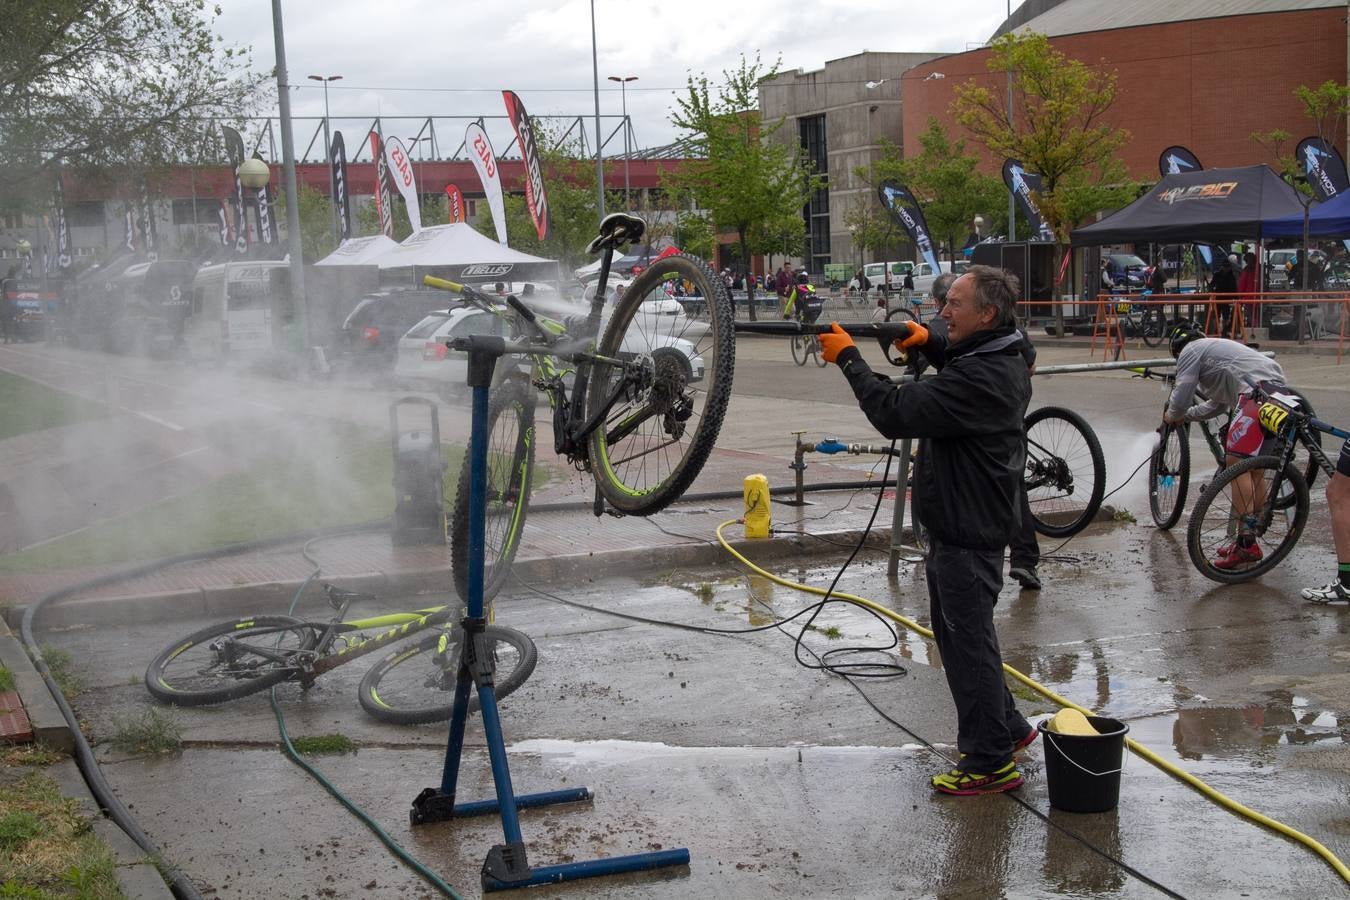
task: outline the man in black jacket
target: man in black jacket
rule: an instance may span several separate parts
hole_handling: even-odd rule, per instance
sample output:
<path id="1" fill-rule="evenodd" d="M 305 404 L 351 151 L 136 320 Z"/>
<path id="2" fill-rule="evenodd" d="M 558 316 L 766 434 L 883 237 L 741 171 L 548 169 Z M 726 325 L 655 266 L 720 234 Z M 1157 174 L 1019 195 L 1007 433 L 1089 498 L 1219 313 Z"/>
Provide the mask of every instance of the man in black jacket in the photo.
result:
<path id="1" fill-rule="evenodd" d="M 1020 523 L 1020 494 L 1025 451 L 1022 422 L 1031 395 L 1029 368 L 1020 348 L 1024 338 L 1014 325 L 1017 279 L 1001 270 L 973 265 L 950 288 L 941 316 L 947 324 L 947 341 L 930 337 L 922 326 L 912 326 L 902 349 L 920 349 L 939 371 L 936 376 L 899 388 L 872 372 L 850 339 L 838 326 L 820 338 L 825 360 L 836 362 L 847 376 L 863 412 L 883 436 L 927 439 L 913 472 L 913 503 L 930 534 L 926 568 L 931 624 L 958 715 L 958 750 L 963 754 L 956 768 L 931 778 L 935 790 L 963 796 L 1007 791 L 1023 784 L 1012 754 L 1032 742 L 1037 734 L 1017 708 L 1004 680 L 992 610 L 1002 586 L 1002 554 Z"/>

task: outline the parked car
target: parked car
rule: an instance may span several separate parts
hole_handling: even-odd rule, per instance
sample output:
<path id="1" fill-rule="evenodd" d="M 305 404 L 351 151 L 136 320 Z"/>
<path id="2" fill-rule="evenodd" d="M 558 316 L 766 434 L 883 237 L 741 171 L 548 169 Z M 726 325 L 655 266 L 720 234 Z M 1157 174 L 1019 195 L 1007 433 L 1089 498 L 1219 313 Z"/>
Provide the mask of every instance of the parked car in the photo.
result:
<path id="1" fill-rule="evenodd" d="M 1297 249 L 1274 249 L 1265 252 L 1266 266 L 1267 288 L 1274 289 L 1284 289 L 1288 287 L 1288 271 L 1297 253 Z"/>
<path id="2" fill-rule="evenodd" d="M 915 293 L 921 296 L 925 296 L 931 293 L 933 283 L 939 275 L 951 272 L 959 275 L 965 271 L 969 264 L 967 260 L 956 260 L 954 261 L 939 261 L 939 271 L 934 271 L 928 262 L 922 261 L 915 263 L 912 272 Z"/>
<path id="3" fill-rule="evenodd" d="M 405 289 L 383 291 L 363 298 L 347 317 L 341 328 L 340 351 L 349 355 L 354 366 L 367 369 L 386 369 L 394 362 L 400 338 L 433 310 L 447 307 L 447 294 L 443 291 L 428 289 Z"/>
<path id="4" fill-rule="evenodd" d="M 1112 280 L 1116 291 L 1132 293 L 1141 291 L 1148 287 L 1146 275 L 1148 264 L 1137 255 L 1126 253 L 1114 253 L 1106 256 L 1107 264 L 1106 269 Z"/>
<path id="5" fill-rule="evenodd" d="M 914 264 L 908 261 L 891 261 L 889 262 L 875 262 L 865 264 L 863 268 L 864 274 L 870 282 L 872 289 L 879 290 L 885 286 L 885 280 L 887 271 L 891 272 L 891 289 L 897 291 L 901 289 L 905 273 L 913 269 Z"/>
<path id="6" fill-rule="evenodd" d="M 437 390 L 444 395 L 456 395 L 466 388 L 468 354 L 448 348 L 447 342 L 453 338 L 475 334 L 504 334 L 505 323 L 501 317 L 473 306 L 433 311 L 417 323 L 399 340 L 395 371 L 396 378 L 415 387 Z M 654 355 L 671 352 L 680 354 L 690 381 L 697 382 L 704 378 L 705 362 L 691 342 L 667 333 L 655 333 L 635 322 L 620 347 L 620 354 L 650 353 Z M 571 374 L 564 379 L 570 390 Z"/>

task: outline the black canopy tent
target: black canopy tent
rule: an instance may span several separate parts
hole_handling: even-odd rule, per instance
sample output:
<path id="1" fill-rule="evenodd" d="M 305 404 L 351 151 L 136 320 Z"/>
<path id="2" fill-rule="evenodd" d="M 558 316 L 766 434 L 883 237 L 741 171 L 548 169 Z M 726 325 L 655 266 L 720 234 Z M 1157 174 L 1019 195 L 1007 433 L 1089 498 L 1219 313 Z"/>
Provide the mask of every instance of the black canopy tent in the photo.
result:
<path id="1" fill-rule="evenodd" d="M 1166 176 L 1141 198 L 1101 221 L 1072 231 L 1071 241 L 1074 246 L 1090 246 L 1130 242 L 1187 243 L 1198 241 L 1224 242 L 1257 239 L 1266 235 L 1265 223 L 1276 218 L 1302 215 L 1303 207 L 1294 190 L 1266 165 L 1191 171 Z"/>

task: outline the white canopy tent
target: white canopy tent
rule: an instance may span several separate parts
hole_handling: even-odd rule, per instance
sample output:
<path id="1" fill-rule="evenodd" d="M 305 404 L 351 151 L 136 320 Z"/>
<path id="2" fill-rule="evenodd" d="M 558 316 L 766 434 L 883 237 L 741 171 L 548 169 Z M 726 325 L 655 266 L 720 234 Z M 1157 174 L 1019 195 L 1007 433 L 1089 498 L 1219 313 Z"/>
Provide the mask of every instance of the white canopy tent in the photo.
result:
<path id="1" fill-rule="evenodd" d="M 320 266 L 373 265 L 380 256 L 398 247 L 398 243 L 383 234 L 347 239 L 334 251 L 313 265 Z"/>
<path id="2" fill-rule="evenodd" d="M 464 223 L 453 223 L 425 228 L 374 261 L 383 273 L 395 269 L 412 269 L 418 275 L 431 274 L 455 280 L 475 282 L 514 280 L 556 281 L 558 273 L 557 261 L 534 256 L 503 246 Z"/>

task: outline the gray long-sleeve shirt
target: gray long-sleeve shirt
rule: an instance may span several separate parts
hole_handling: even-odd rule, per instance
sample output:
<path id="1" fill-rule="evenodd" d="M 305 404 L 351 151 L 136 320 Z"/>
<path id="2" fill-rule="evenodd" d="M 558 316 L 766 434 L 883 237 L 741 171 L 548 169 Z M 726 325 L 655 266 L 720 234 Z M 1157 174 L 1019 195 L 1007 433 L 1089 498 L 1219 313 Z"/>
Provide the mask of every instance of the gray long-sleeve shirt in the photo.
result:
<path id="1" fill-rule="evenodd" d="M 1167 412 L 1170 418 L 1183 415 L 1188 422 L 1212 418 L 1233 409 L 1241 393 L 1249 388 L 1247 381 L 1285 383 L 1284 371 L 1274 360 L 1236 341 L 1220 338 L 1205 338 L 1192 341 L 1183 348 L 1177 360 L 1176 381 L 1168 403 Z M 1209 399 L 1192 407 L 1197 388 Z"/>

